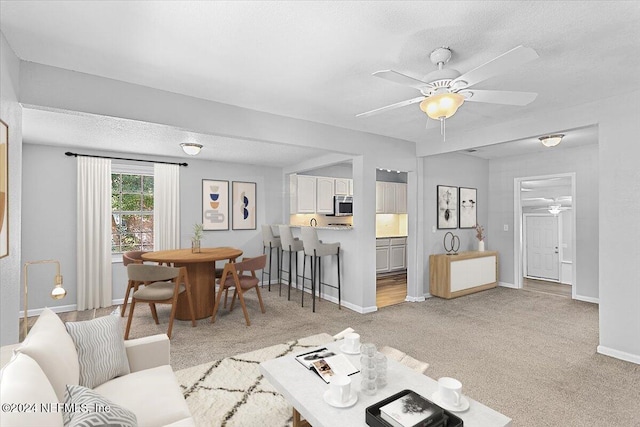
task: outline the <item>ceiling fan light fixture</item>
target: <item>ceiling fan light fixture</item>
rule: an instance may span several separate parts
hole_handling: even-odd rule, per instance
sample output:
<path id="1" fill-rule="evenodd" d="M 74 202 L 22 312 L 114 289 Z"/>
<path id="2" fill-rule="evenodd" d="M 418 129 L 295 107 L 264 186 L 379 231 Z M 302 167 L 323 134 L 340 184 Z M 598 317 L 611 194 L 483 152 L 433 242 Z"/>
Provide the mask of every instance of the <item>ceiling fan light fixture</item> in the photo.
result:
<path id="1" fill-rule="evenodd" d="M 543 136 L 538 138 L 542 144 L 546 147 L 552 147 L 557 146 L 565 135 L 563 134 L 553 134 L 555 135 L 551 135 Z"/>
<path id="2" fill-rule="evenodd" d="M 203 146 L 201 144 L 193 143 L 181 143 L 180 145 L 185 153 L 189 155 L 195 156 L 196 155 L 200 152 Z"/>
<path id="3" fill-rule="evenodd" d="M 548 210 L 550 214 L 557 215 L 561 212 L 561 205 L 550 205 Z"/>
<path id="4" fill-rule="evenodd" d="M 428 97 L 421 102 L 420 105 L 421 110 L 427 114 L 431 118 L 435 120 L 439 120 L 448 118 L 454 115 L 458 109 L 464 102 L 464 97 L 457 93 L 443 93 Z"/>

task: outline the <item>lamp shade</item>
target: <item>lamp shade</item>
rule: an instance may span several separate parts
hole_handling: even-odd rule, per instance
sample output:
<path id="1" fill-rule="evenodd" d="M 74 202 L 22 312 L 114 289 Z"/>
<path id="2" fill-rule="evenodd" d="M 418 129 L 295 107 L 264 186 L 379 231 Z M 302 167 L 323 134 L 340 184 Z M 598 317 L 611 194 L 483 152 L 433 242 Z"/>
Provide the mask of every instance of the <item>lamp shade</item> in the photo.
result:
<path id="1" fill-rule="evenodd" d="M 201 144 L 191 143 L 182 143 L 180 144 L 183 150 L 186 154 L 194 156 L 198 154 L 202 148 L 203 147 Z"/>
<path id="2" fill-rule="evenodd" d="M 457 93 L 443 93 L 428 97 L 420 103 L 421 110 L 427 114 L 430 118 L 438 120 L 448 118 L 455 114 L 457 110 L 464 102 L 464 97 Z"/>
<path id="3" fill-rule="evenodd" d="M 540 142 L 545 146 L 548 147 L 553 147 L 558 145 L 561 141 L 564 136 L 563 134 L 558 134 L 554 135 L 550 135 L 541 137 L 539 137 Z"/>

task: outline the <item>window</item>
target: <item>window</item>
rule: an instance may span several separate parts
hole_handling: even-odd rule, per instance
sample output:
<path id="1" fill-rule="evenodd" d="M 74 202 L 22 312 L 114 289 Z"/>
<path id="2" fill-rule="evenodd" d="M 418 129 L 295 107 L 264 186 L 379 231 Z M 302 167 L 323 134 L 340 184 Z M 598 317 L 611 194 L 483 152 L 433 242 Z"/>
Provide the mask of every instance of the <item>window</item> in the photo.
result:
<path id="1" fill-rule="evenodd" d="M 134 171 L 121 167 L 113 165 L 112 171 L 112 253 L 121 253 L 134 250 L 153 250 L 153 239 L 154 179 L 152 169 L 141 171 L 141 167 Z"/>

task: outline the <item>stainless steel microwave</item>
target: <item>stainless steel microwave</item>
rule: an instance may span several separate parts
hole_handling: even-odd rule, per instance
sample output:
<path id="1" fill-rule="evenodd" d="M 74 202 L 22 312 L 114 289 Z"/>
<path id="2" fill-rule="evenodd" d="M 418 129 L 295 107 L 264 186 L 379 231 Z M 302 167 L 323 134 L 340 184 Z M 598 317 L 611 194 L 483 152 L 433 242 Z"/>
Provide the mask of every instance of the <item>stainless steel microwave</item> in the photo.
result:
<path id="1" fill-rule="evenodd" d="M 334 207 L 333 216 L 353 216 L 353 196 L 347 196 L 335 195 L 334 198 Z"/>

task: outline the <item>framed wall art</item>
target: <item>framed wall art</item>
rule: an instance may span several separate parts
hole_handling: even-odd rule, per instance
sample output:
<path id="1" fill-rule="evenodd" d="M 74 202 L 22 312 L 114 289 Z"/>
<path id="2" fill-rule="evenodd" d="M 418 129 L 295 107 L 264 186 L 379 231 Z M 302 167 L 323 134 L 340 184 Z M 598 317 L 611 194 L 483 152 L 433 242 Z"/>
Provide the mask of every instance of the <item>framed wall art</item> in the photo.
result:
<path id="1" fill-rule="evenodd" d="M 477 190 L 474 188 L 459 187 L 459 228 L 474 228 L 477 223 Z"/>
<path id="2" fill-rule="evenodd" d="M 203 230 L 229 230 L 229 181 L 208 180 L 202 179 L 202 218 Z"/>
<path id="3" fill-rule="evenodd" d="M 8 215 L 9 210 L 8 207 L 8 125 L 0 119 L 0 259 L 8 255 L 9 242 Z"/>
<path id="4" fill-rule="evenodd" d="M 232 181 L 232 230 L 256 230 L 256 182 L 246 182 Z"/>
<path id="5" fill-rule="evenodd" d="M 449 186 L 437 185 L 437 229 L 454 229 L 458 228 L 458 215 L 457 211 L 458 207 L 458 188 Z"/>

